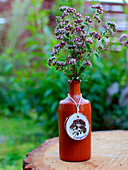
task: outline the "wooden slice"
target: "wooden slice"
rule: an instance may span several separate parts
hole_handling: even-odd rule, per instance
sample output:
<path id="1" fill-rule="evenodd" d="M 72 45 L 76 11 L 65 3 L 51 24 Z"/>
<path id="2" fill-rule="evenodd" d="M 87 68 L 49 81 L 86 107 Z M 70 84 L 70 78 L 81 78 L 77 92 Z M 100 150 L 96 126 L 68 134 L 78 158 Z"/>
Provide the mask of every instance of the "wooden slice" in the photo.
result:
<path id="1" fill-rule="evenodd" d="M 58 137 L 56 138 L 46 140 L 45 143 L 41 144 L 41 146 L 34 150 L 30 153 L 27 154 L 26 158 L 23 162 L 23 170 L 92 170 L 97 169 L 110 170 L 128 170 L 128 131 L 123 131 L 119 130 L 117 131 L 109 131 L 93 132 L 92 135 L 92 157 L 90 160 L 81 162 L 69 162 L 63 161 L 59 159 L 59 150 Z"/>

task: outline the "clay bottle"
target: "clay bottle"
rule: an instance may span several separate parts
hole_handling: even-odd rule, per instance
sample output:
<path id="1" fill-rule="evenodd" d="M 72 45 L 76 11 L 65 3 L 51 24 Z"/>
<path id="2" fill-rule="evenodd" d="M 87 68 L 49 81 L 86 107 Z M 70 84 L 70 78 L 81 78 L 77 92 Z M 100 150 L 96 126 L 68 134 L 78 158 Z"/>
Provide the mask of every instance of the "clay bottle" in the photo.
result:
<path id="1" fill-rule="evenodd" d="M 65 99 L 60 101 L 58 111 L 59 130 L 59 153 L 60 159 L 67 161 L 75 161 L 73 162 L 79 161 L 83 161 L 87 160 L 91 158 L 91 107 L 90 102 L 82 97 L 81 100 L 79 108 L 79 112 L 86 116 L 87 119 L 89 123 L 89 132 L 87 136 L 84 139 L 80 140 L 75 140 L 70 137 L 67 133 L 65 126 L 66 121 L 72 114 L 76 113 L 76 107 L 74 103 L 70 98 L 69 96 Z M 80 81 L 72 81 L 72 83 L 69 79 L 68 84 L 69 82 L 69 95 L 75 100 L 77 104 L 79 103 L 80 95 L 81 95 L 80 88 Z"/>

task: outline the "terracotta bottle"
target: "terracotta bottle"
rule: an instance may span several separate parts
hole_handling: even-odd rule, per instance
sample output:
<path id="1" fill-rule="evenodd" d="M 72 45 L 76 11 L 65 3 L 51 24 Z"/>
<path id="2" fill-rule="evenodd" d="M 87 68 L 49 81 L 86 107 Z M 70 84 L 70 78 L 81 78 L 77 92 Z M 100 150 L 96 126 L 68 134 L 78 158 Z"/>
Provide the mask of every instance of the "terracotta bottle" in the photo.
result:
<path id="1" fill-rule="evenodd" d="M 61 101 L 60 100 L 58 111 L 59 130 L 59 151 L 60 159 L 67 161 L 82 161 L 90 159 L 91 155 L 91 107 L 90 102 L 82 97 L 79 108 L 80 109 L 79 112 L 84 114 L 86 117 L 89 123 L 89 132 L 87 136 L 84 139 L 80 140 L 75 140 L 71 138 L 70 137 L 67 133 L 65 127 L 65 123 L 66 119 L 76 112 L 76 107 L 72 100 L 71 100 L 69 96 L 67 98 Z M 75 100 L 77 104 L 79 103 L 80 95 L 81 95 L 80 90 L 80 81 L 68 81 L 69 85 L 69 95 Z"/>

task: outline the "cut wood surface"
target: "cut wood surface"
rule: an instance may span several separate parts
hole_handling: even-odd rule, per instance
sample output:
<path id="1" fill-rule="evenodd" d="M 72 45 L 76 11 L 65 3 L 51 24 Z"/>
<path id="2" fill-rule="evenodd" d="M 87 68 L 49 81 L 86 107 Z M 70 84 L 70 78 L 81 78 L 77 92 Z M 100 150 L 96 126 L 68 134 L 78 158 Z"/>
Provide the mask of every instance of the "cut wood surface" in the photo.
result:
<path id="1" fill-rule="evenodd" d="M 51 139 L 46 140 L 42 145 L 26 155 L 26 159 L 23 162 L 23 170 L 91 170 L 95 169 L 112 170 L 128 170 L 128 131 L 118 130 L 114 131 L 109 131 L 93 132 L 92 135 L 92 156 L 90 160 L 81 162 L 69 162 L 63 161 L 59 159 L 59 141 L 58 137 Z"/>

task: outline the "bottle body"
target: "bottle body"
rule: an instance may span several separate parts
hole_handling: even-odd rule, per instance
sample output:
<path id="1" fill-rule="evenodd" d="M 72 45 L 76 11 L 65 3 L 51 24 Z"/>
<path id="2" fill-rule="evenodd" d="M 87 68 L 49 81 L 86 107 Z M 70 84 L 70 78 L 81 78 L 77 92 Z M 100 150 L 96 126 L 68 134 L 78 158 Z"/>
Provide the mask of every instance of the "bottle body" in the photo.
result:
<path id="1" fill-rule="evenodd" d="M 59 151 L 60 159 L 67 161 L 82 161 L 90 159 L 91 155 L 91 107 L 90 102 L 82 97 L 79 108 L 79 112 L 86 116 L 87 119 L 89 123 L 89 132 L 87 136 L 84 139 L 80 140 L 74 140 L 71 138 L 69 136 L 66 131 L 65 126 L 66 121 L 72 114 L 76 113 L 76 107 L 75 105 L 69 97 L 67 97 L 67 98 L 61 101 L 60 100 L 58 111 L 59 130 Z M 72 98 L 77 102 L 75 103 L 79 103 L 80 93 L 80 82 L 78 81 L 74 81 L 70 83 L 69 84 L 69 93 Z"/>

